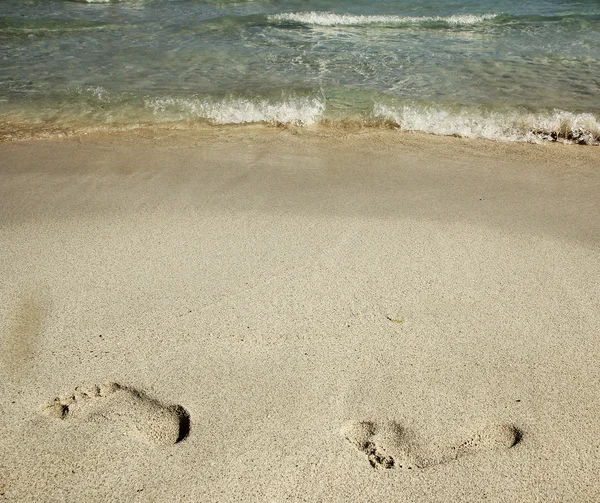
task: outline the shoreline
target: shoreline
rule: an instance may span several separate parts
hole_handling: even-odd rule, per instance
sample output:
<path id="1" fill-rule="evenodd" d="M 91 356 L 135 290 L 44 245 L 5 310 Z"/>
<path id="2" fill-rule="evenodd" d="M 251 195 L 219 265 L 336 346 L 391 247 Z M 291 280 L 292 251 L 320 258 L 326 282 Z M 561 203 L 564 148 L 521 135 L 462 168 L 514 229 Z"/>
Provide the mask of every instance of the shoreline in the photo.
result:
<path id="1" fill-rule="evenodd" d="M 246 126 L 164 134 L 146 130 L 124 134 L 98 134 L 66 139 L 0 143 L 0 242 L 8 244 L 0 249 L 1 408 L 0 413 L 0 499 L 27 501 L 93 500 L 276 501 L 476 501 L 594 500 L 599 493 L 598 354 L 600 251 L 600 175 L 597 150 L 573 145 L 508 143 L 386 131 L 336 132 Z"/>
<path id="2" fill-rule="evenodd" d="M 208 117 L 200 122 L 185 120 L 168 122 L 146 122 L 120 125 L 86 126 L 81 125 L 77 127 L 57 124 L 51 127 L 32 124 L 5 122 L 0 129 L 0 142 L 74 139 L 89 136 L 125 136 L 138 133 L 162 136 L 178 135 L 192 137 L 198 134 L 211 133 L 227 130 L 234 132 L 241 130 L 251 131 L 258 128 L 267 130 L 278 129 L 285 129 L 301 135 L 350 135 L 365 132 L 374 134 L 391 131 L 401 135 L 411 134 L 503 143 L 547 144 L 552 143 L 592 147 L 600 145 L 595 116 L 589 113 L 577 114 L 555 110 L 554 126 L 533 125 L 528 129 L 517 131 L 508 124 L 503 125 L 497 124 L 482 126 L 490 121 L 489 117 L 472 118 L 460 127 L 460 131 L 446 128 L 404 127 L 402 121 L 389 117 L 349 117 L 341 119 L 324 118 L 304 124 L 302 120 L 287 122 L 281 122 L 276 119 L 252 122 L 232 123 L 212 123 Z M 580 121 L 593 123 L 586 126 L 577 125 Z"/>

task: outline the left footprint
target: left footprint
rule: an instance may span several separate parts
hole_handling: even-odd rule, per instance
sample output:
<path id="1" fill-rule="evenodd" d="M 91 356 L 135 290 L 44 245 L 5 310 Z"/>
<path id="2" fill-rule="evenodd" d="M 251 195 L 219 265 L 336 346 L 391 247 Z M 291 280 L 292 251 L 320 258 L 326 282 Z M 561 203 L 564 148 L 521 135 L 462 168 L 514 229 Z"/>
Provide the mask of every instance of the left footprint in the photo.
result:
<path id="1" fill-rule="evenodd" d="M 176 405 L 166 405 L 152 398 L 137 390 L 111 382 L 96 386 L 88 390 L 80 390 L 66 396 L 56 398 L 43 406 L 42 410 L 46 415 L 63 420 L 101 421 L 106 420 L 114 421 L 122 427 L 130 431 L 145 441 L 155 445 L 172 445 L 182 440 L 188 435 L 190 427 L 190 417 L 183 407 Z"/>

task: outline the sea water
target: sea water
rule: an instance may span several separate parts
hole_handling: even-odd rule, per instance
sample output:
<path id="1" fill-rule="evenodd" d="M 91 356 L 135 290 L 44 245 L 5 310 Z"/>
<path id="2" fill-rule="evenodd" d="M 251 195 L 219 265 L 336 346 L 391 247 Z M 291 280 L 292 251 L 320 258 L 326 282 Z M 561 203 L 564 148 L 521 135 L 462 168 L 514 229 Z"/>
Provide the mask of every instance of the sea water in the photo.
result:
<path id="1" fill-rule="evenodd" d="M 441 134 L 515 141 L 555 140 L 589 144 L 600 143 L 600 2 L 596 0 L 410 0 L 81 0 L 0 0 L 0 139 L 60 135 L 97 130 L 119 130 L 156 125 L 175 128 L 252 123 L 286 124 L 301 127 L 387 127 Z"/>

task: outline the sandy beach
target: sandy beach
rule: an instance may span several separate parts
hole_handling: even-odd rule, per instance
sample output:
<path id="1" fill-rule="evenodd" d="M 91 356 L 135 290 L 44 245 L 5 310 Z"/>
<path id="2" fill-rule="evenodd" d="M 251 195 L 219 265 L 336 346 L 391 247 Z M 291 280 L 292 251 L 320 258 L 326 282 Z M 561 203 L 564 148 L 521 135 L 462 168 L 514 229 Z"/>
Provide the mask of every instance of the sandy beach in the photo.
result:
<path id="1" fill-rule="evenodd" d="M 193 132 L 146 131 L 0 144 L 0 501 L 389 502 L 546 501 L 589 502 L 600 501 L 600 354 L 600 150 L 576 145 L 506 143 L 374 130 L 353 131 L 217 126 Z"/>

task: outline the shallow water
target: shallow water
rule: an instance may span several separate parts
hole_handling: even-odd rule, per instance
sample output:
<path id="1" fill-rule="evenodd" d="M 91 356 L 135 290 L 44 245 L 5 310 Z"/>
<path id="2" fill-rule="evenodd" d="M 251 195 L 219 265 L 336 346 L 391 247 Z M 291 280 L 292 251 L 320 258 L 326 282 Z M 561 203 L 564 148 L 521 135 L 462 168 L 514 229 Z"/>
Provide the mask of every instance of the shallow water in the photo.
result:
<path id="1" fill-rule="evenodd" d="M 594 145 L 600 138 L 600 5 L 597 1 L 537 0 L 532 2 L 450 1 L 357 1 L 306 0 L 284 1 L 130 0 L 115 1 L 5 0 L 0 3 L 0 136 L 6 139 L 40 135 L 57 135 L 96 129 L 120 129 L 156 124 L 175 127 L 193 127 L 199 124 L 282 123 L 302 126 L 321 124 L 331 127 L 367 125 L 514 141 L 566 140 Z"/>

